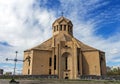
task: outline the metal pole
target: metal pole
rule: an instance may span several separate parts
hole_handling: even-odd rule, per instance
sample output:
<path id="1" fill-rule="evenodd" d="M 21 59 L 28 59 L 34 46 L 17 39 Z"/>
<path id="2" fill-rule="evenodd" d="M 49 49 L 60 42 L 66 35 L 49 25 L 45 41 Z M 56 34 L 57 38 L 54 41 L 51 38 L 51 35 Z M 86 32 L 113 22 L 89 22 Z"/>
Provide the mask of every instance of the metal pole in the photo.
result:
<path id="1" fill-rule="evenodd" d="M 15 78 L 16 65 L 16 62 L 19 61 L 25 62 L 23 61 L 25 60 L 19 60 L 17 59 L 17 55 L 18 51 L 14 52 L 16 53 L 16 55 L 14 59 L 10 59 L 6 58 L 6 61 L 10 61 L 8 60 L 14 61 L 14 69 L 12 78 L 9 83 L 10 83 L 13 84 L 11 83 L 19 84 L 19 82 L 15 81 L 14 77 Z"/>
<path id="2" fill-rule="evenodd" d="M 16 56 L 14 60 L 15 64 L 14 65 L 14 74 L 12 75 L 15 75 L 16 65 L 17 59 L 17 55 L 18 51 L 14 52 L 16 53 Z"/>

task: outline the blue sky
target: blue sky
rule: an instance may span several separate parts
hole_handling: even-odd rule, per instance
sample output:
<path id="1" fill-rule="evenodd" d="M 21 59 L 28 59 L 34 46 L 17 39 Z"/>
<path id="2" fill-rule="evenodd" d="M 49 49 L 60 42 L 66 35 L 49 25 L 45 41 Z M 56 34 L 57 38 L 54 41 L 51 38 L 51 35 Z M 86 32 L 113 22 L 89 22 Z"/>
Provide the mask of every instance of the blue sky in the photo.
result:
<path id="1" fill-rule="evenodd" d="M 23 51 L 39 44 L 46 40 L 52 36 L 52 24 L 55 20 L 61 16 L 61 12 L 63 11 L 65 17 L 71 20 L 74 26 L 74 36 L 81 41 L 100 50 L 102 50 L 106 52 L 106 60 L 107 66 L 120 66 L 120 36 L 120 1 L 118 0 L 0 0 L 0 68 L 4 68 L 5 72 L 8 71 L 13 71 L 13 68 L 14 62 L 9 61 L 7 62 L 6 63 L 5 58 L 13 58 L 14 60 L 16 49 L 19 53 L 18 54 L 18 59 L 23 59 Z M 20 71 L 22 70 L 22 63 L 18 62 L 17 70 Z M 21 72 L 16 72 L 19 73 Z"/>

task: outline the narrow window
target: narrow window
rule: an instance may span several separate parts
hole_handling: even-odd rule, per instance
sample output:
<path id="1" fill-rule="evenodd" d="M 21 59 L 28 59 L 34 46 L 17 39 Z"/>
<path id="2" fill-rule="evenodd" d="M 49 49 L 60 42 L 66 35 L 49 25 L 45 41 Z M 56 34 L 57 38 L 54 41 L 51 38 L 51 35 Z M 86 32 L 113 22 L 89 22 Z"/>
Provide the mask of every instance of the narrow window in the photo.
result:
<path id="1" fill-rule="evenodd" d="M 72 34 L 72 28 L 71 26 L 70 31 Z"/>
<path id="2" fill-rule="evenodd" d="M 56 54 L 54 57 L 54 70 L 56 70 Z"/>
<path id="3" fill-rule="evenodd" d="M 65 57 L 65 70 L 68 70 L 68 57 Z"/>
<path id="4" fill-rule="evenodd" d="M 71 30 L 69 29 L 70 27 L 68 24 L 68 32 Z"/>
<path id="5" fill-rule="evenodd" d="M 30 73 L 30 69 L 28 69 L 28 76 Z"/>
<path id="6" fill-rule="evenodd" d="M 77 48 L 77 64 L 78 72 L 80 72 L 80 59 L 79 55 L 80 53 L 80 48 Z"/>
<path id="7" fill-rule="evenodd" d="M 57 26 L 57 32 L 58 30 L 58 24 Z"/>
<path id="8" fill-rule="evenodd" d="M 54 25 L 54 33 L 56 31 L 56 27 Z"/>
<path id="9" fill-rule="evenodd" d="M 30 67 L 31 60 L 29 58 L 28 63 L 29 61 L 29 65 Z"/>
<path id="10" fill-rule="evenodd" d="M 55 25 L 53 28 L 53 29 L 55 33 Z"/>
<path id="11" fill-rule="evenodd" d="M 64 32 L 66 29 L 66 25 L 64 25 Z"/>
<path id="12" fill-rule="evenodd" d="M 62 31 L 62 25 L 60 25 L 60 31 Z"/>
<path id="13" fill-rule="evenodd" d="M 30 58 L 31 60 L 31 57 L 29 56 L 26 58 L 28 62 L 28 66 L 30 66 L 31 62 Z"/>
<path id="14" fill-rule="evenodd" d="M 80 71 L 79 62 L 79 54 L 77 57 L 78 60 L 77 61 L 78 73 Z"/>
<path id="15" fill-rule="evenodd" d="M 51 75 L 51 69 L 49 69 L 49 75 Z"/>
<path id="16" fill-rule="evenodd" d="M 49 66 L 52 66 L 52 58 L 50 56 L 49 61 Z"/>
<path id="17" fill-rule="evenodd" d="M 66 44 L 65 47 L 68 47 Z"/>

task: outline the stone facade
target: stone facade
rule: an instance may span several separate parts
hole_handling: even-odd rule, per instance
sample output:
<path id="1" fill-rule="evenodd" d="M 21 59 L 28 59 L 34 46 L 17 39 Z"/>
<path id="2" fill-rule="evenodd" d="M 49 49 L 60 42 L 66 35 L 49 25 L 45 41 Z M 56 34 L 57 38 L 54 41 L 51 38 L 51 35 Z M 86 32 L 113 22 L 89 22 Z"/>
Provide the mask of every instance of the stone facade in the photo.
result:
<path id="1" fill-rule="evenodd" d="M 52 25 L 52 29 L 53 35 L 51 38 L 39 45 L 33 48 L 24 51 L 24 58 L 23 71 L 23 75 L 58 75 L 59 78 L 62 79 L 66 78 L 71 79 L 77 79 L 77 77 L 84 75 L 99 75 L 97 76 L 105 75 L 106 73 L 106 65 L 105 54 L 104 52 L 89 46 L 76 39 L 73 35 L 73 25 L 71 21 L 62 16 L 63 17 L 58 18 Z"/>

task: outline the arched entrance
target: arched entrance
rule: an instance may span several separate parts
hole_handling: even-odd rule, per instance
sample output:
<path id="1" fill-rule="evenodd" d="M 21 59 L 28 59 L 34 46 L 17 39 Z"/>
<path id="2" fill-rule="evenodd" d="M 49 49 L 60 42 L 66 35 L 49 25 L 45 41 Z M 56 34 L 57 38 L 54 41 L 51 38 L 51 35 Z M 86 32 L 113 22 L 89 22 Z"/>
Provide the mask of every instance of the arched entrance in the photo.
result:
<path id="1" fill-rule="evenodd" d="M 69 79 L 71 74 L 72 63 L 72 59 L 70 53 L 66 52 L 62 54 L 61 66 L 62 70 L 62 77 L 65 79 Z"/>

